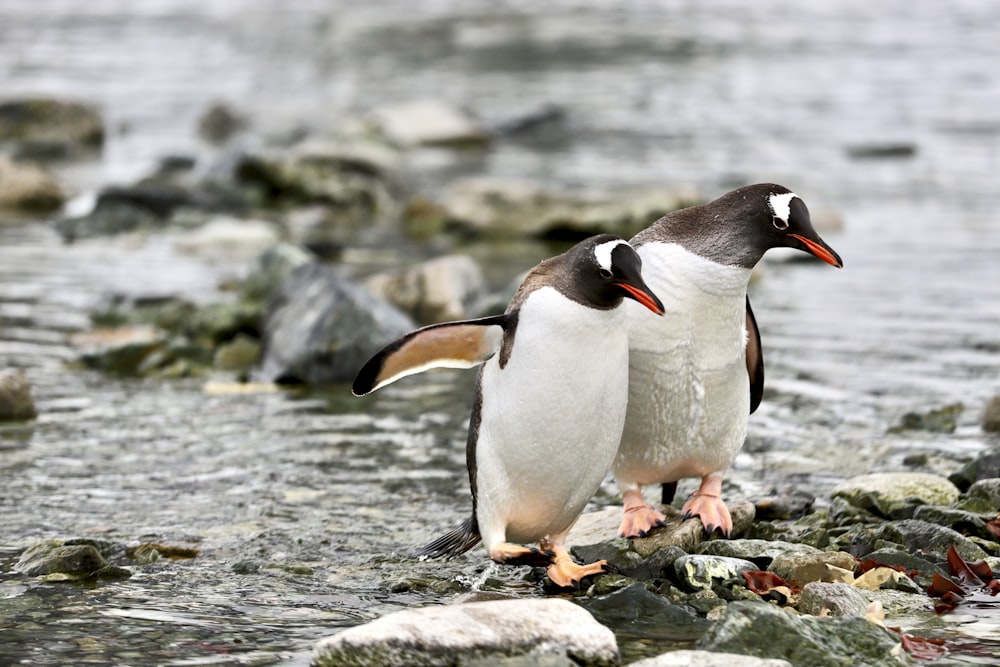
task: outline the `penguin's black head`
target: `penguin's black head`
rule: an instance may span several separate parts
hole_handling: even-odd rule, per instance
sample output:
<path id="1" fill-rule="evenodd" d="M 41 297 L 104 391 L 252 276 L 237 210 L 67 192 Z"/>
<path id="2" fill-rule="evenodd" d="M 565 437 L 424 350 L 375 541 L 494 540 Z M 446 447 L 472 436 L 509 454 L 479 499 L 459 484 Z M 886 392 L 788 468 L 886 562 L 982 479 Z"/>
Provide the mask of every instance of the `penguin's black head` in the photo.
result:
<path id="1" fill-rule="evenodd" d="M 631 298 L 658 314 L 662 315 L 664 311 L 662 303 L 646 284 L 641 276 L 641 258 L 627 241 L 613 235 L 601 234 L 585 240 L 567 252 L 574 264 L 574 280 L 579 291 L 589 303 L 601 308 L 611 308 L 617 306 L 623 298 Z"/>
<path id="2" fill-rule="evenodd" d="M 754 223 L 764 228 L 756 232 L 765 238 L 766 248 L 775 247 L 790 247 L 807 252 L 838 268 L 842 268 L 843 264 L 839 256 L 818 234 L 813 228 L 808 210 L 804 202 L 797 195 L 780 185 L 766 184 L 758 187 L 767 192 L 767 210 Z"/>

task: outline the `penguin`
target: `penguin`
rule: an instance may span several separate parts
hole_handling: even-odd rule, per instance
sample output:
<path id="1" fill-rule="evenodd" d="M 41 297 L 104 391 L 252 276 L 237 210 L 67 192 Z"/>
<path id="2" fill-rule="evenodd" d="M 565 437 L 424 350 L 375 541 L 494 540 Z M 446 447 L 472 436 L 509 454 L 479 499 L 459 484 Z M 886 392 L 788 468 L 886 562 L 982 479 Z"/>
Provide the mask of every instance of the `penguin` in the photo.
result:
<path id="1" fill-rule="evenodd" d="M 472 515 L 455 529 L 413 553 L 420 558 L 454 557 L 483 542 L 491 560 L 502 564 L 544 566 L 551 581 L 559 587 L 574 587 L 585 577 L 605 571 L 605 561 L 582 565 L 575 563 L 564 545 L 565 537 L 606 476 L 619 445 L 628 395 L 628 342 L 626 313 L 622 305 L 626 298 L 661 316 L 664 306 L 642 279 L 640 257 L 624 239 L 605 234 L 585 239 L 562 254 L 541 262 L 527 274 L 503 315 L 427 326 L 406 335 L 377 352 L 359 371 L 351 391 L 360 397 L 403 377 L 434 367 L 468 368 L 479 365 L 466 450 L 472 498 Z"/>
<path id="2" fill-rule="evenodd" d="M 720 493 L 723 476 L 743 445 L 749 415 L 757 409 L 763 395 L 764 369 L 760 335 L 747 293 L 751 271 L 769 248 L 788 247 L 807 252 L 835 267 L 843 268 L 841 257 L 814 231 L 807 207 L 801 198 L 782 185 L 766 183 L 741 187 L 706 204 L 670 212 L 630 240 L 642 260 L 646 282 L 663 300 L 667 314 L 661 318 L 644 318 L 629 307 L 629 397 L 621 444 L 612 471 L 623 496 L 624 513 L 619 532 L 624 537 L 640 537 L 664 522 L 665 516 L 644 500 L 642 486 L 662 483 L 662 502 L 671 503 L 678 479 L 697 476 L 702 483 L 682 507 L 683 518 L 699 515 L 708 537 L 717 529 L 728 538 L 733 522 Z"/>

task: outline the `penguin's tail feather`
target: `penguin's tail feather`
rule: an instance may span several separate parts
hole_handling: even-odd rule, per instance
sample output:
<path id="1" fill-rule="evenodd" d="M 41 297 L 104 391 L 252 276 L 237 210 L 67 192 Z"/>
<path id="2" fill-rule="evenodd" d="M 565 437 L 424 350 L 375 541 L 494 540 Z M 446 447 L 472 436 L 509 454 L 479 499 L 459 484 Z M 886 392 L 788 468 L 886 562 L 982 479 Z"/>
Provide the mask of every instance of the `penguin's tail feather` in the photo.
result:
<path id="1" fill-rule="evenodd" d="M 457 556 L 469 550 L 480 543 L 482 539 L 474 517 L 470 517 L 457 527 L 433 541 L 412 553 L 413 557 L 423 559 L 449 558 Z"/>

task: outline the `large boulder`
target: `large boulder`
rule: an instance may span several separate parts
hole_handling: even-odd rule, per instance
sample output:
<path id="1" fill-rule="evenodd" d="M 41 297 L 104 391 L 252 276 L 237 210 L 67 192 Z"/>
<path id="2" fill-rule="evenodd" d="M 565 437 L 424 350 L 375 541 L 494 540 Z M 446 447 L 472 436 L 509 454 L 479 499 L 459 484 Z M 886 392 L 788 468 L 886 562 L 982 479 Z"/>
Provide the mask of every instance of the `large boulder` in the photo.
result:
<path id="1" fill-rule="evenodd" d="M 416 327 L 415 323 L 395 307 L 379 299 L 342 276 L 334 268 L 318 263 L 312 263 L 296 268 L 269 300 L 263 326 L 263 359 L 256 379 L 267 382 L 325 384 L 351 381 L 368 357 L 385 345 Z"/>
<path id="2" fill-rule="evenodd" d="M 619 654 L 614 634 L 595 620 L 586 610 L 566 600 L 550 598 L 490 601 L 404 610 L 388 615 L 320 641 L 315 647 L 313 664 L 319 667 L 371 667 L 405 665 L 428 667 L 466 664 L 477 659 L 499 659 L 511 656 L 566 656 L 578 665 L 609 666 L 619 665 Z"/>

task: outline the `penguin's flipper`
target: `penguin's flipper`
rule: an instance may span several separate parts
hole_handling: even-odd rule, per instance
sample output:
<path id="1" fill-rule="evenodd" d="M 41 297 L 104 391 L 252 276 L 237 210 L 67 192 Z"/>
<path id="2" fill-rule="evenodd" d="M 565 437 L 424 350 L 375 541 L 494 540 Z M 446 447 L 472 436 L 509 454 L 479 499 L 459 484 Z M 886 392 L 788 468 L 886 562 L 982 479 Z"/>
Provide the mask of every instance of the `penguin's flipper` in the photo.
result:
<path id="1" fill-rule="evenodd" d="M 434 368 L 469 368 L 482 363 L 494 355 L 500 348 L 509 316 L 504 315 L 432 325 L 416 330 L 392 342 L 371 358 L 359 371 L 352 386 L 352 393 L 357 396 L 362 396 L 403 377 Z"/>
<path id="2" fill-rule="evenodd" d="M 477 522 L 471 517 L 449 532 L 417 550 L 411 554 L 412 557 L 422 559 L 435 558 L 449 558 L 460 555 L 480 543 L 482 538 L 479 532 Z"/>
<path id="3" fill-rule="evenodd" d="M 746 301 L 746 329 L 747 333 L 746 356 L 746 362 L 750 383 L 750 413 L 754 413 L 762 401 L 764 386 L 764 367 L 761 340 L 758 327 L 750 303 L 748 295 Z"/>

